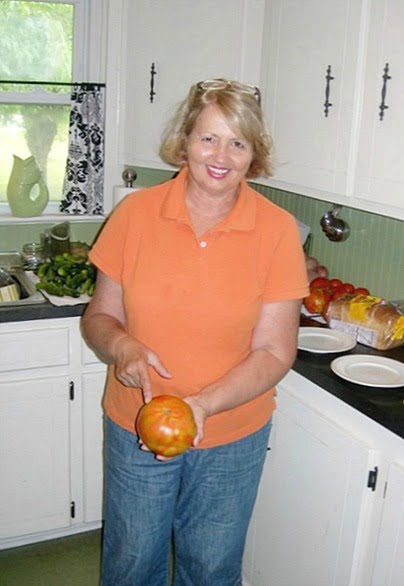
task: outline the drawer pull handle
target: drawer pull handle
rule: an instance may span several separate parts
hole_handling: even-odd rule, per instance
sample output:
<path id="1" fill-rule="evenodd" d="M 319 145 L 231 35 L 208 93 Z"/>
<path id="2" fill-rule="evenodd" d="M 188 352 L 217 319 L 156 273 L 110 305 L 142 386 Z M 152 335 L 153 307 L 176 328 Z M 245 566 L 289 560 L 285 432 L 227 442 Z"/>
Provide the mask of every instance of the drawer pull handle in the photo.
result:
<path id="1" fill-rule="evenodd" d="M 389 73 L 389 65 L 390 64 L 386 63 L 383 76 L 382 75 L 383 82 L 381 94 L 381 103 L 379 109 L 380 110 L 379 117 L 380 121 L 382 121 L 384 117 L 384 111 L 390 107 L 385 103 L 387 88 L 387 81 L 391 79 L 391 76 L 387 73 Z"/>
<path id="2" fill-rule="evenodd" d="M 154 97 L 156 94 L 156 92 L 154 90 L 154 78 L 157 73 L 156 70 L 154 61 L 151 66 L 150 73 L 150 103 L 153 103 L 154 101 Z"/>
<path id="3" fill-rule="evenodd" d="M 325 78 L 326 80 L 325 96 L 324 109 L 324 113 L 325 117 L 328 117 L 329 111 L 329 109 L 334 105 L 329 101 L 330 95 L 330 82 L 335 79 L 334 78 L 331 74 L 331 66 L 329 65 L 326 72 L 327 73 Z"/>

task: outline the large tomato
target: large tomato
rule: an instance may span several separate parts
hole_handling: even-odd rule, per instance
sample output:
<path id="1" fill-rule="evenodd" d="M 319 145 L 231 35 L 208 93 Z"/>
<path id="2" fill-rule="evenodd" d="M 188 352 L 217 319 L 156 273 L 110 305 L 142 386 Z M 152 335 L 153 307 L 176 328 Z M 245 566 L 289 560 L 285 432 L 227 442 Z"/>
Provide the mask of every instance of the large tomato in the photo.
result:
<path id="1" fill-rule="evenodd" d="M 305 307 L 310 313 L 315 314 L 323 314 L 326 310 L 330 301 L 331 297 L 330 293 L 326 289 L 318 288 L 310 289 L 309 295 L 303 299 L 303 303 Z"/>
<path id="2" fill-rule="evenodd" d="M 136 424 L 138 434 L 148 449 L 158 455 L 168 457 L 172 457 L 180 454 L 188 449 L 191 445 L 196 434 L 196 426 L 191 408 L 188 404 L 178 397 L 167 395 L 161 395 L 154 398 L 142 407 L 139 413 Z"/>

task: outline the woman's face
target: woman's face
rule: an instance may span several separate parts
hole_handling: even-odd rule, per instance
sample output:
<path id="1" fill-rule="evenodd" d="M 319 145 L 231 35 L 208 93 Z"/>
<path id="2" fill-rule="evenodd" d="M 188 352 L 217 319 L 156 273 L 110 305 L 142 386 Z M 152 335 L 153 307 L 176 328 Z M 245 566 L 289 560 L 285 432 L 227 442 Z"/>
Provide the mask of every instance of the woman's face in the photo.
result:
<path id="1" fill-rule="evenodd" d="M 210 194 L 223 195 L 236 195 L 241 179 L 244 179 L 249 168 L 253 157 L 252 145 L 236 130 L 230 128 L 226 119 L 216 105 L 210 103 L 202 110 L 188 139 L 187 150 L 187 160 L 189 168 L 189 177 L 191 184 L 199 190 Z"/>

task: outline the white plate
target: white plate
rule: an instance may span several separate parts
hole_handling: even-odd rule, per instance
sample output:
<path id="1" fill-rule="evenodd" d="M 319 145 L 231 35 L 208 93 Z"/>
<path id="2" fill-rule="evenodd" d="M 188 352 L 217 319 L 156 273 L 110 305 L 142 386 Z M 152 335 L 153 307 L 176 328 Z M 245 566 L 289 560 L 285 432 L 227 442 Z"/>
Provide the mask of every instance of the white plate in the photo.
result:
<path id="1" fill-rule="evenodd" d="M 346 333 L 325 328 L 309 327 L 300 327 L 298 335 L 298 347 L 300 350 L 304 350 L 316 353 L 330 353 L 341 352 L 349 350 L 356 346 L 356 340 Z"/>
<path id="2" fill-rule="evenodd" d="M 333 360 L 331 364 L 331 368 L 335 374 L 348 381 L 359 384 L 373 387 L 392 388 L 404 386 L 404 364 L 394 359 L 379 356 L 369 355 L 347 355 Z"/>

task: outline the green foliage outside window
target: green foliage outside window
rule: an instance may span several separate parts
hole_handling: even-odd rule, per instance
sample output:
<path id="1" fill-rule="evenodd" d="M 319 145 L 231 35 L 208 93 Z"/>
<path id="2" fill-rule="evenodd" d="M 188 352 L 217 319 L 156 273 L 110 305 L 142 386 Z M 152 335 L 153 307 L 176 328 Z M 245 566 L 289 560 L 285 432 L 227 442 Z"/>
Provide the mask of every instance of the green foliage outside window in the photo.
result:
<path id="1" fill-rule="evenodd" d="M 65 163 L 67 151 L 67 141 L 70 87 L 66 86 L 0 83 L 0 200 L 6 201 L 6 189 L 11 170 L 13 153 L 25 159 L 31 154 L 35 156 L 48 184 L 51 199 L 61 199 Z M 13 81 L 46 81 L 56 83 L 70 83 L 72 79 L 74 5 L 70 4 L 12 0 L 0 0 L 0 82 Z"/>

